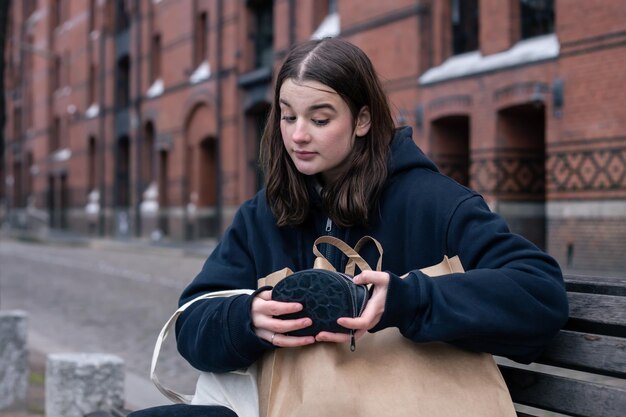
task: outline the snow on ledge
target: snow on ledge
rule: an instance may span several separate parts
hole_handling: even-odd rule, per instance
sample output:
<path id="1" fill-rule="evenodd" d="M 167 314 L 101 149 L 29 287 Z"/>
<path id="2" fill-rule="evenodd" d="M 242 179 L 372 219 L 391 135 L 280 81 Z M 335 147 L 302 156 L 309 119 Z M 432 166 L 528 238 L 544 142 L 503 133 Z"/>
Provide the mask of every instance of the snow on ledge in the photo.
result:
<path id="1" fill-rule="evenodd" d="M 99 110 L 99 105 L 96 103 L 92 103 L 89 107 L 85 112 L 85 117 L 89 119 L 93 118 L 99 115 L 100 109 Z"/>
<path id="2" fill-rule="evenodd" d="M 327 15 L 316 30 L 311 36 L 311 39 L 321 39 L 327 37 L 335 37 L 339 35 L 340 31 L 340 19 L 338 13 L 332 13 Z"/>
<path id="3" fill-rule="evenodd" d="M 146 93 L 147 97 L 152 98 L 162 95 L 164 90 L 164 85 L 163 81 L 160 77 L 159 79 L 155 80 L 151 86 L 149 88 Z"/>
<path id="4" fill-rule="evenodd" d="M 520 41 L 508 50 L 495 54 L 484 56 L 478 51 L 457 55 L 450 58 L 437 67 L 433 67 L 424 73 L 419 79 L 419 84 L 423 85 L 460 77 L 477 74 L 484 72 L 547 59 L 558 57 L 560 48 L 556 34 L 551 34 Z"/>
<path id="5" fill-rule="evenodd" d="M 190 81 L 193 85 L 209 78 L 211 74 L 209 63 L 206 60 L 199 65 L 190 77 Z"/>
<path id="6" fill-rule="evenodd" d="M 59 162 L 66 161 L 70 159 L 72 154 L 70 150 L 70 149 L 65 148 L 63 149 L 58 150 L 52 155 L 52 159 L 57 162 Z"/>

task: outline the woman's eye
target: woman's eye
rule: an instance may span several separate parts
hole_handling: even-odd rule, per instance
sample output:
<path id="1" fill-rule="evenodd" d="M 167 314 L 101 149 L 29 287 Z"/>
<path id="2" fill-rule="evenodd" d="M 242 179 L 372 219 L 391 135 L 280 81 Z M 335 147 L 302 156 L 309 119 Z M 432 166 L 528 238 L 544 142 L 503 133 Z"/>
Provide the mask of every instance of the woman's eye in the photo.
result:
<path id="1" fill-rule="evenodd" d="M 296 117 L 294 116 L 289 116 L 285 115 L 281 117 L 281 119 L 289 123 L 291 123 L 295 121 Z"/>
<path id="2" fill-rule="evenodd" d="M 312 119 L 313 123 L 318 126 L 324 126 L 328 124 L 329 120 L 330 119 Z"/>

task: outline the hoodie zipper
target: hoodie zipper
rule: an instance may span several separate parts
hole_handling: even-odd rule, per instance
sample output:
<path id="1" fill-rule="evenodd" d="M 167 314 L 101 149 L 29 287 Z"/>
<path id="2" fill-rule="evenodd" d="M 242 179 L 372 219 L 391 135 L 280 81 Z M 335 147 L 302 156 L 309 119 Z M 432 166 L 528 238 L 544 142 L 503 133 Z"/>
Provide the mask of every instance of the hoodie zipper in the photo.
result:
<path id="1" fill-rule="evenodd" d="M 325 231 L 327 236 L 335 237 L 333 235 L 333 225 L 332 221 L 330 217 L 328 217 L 326 223 Z M 327 244 L 325 255 L 326 259 L 332 264 L 331 256 L 332 252 L 332 245 L 328 244 Z"/>

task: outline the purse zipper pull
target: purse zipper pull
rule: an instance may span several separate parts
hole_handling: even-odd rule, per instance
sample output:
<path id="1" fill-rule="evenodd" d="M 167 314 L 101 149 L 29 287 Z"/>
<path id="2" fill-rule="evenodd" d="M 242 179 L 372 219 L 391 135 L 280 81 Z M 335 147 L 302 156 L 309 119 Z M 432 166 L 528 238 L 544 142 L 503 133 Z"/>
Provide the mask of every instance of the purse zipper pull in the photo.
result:
<path id="1" fill-rule="evenodd" d="M 351 338 L 350 347 L 351 352 L 354 352 L 356 349 L 356 345 L 355 334 L 354 330 L 350 330 L 350 334 Z"/>

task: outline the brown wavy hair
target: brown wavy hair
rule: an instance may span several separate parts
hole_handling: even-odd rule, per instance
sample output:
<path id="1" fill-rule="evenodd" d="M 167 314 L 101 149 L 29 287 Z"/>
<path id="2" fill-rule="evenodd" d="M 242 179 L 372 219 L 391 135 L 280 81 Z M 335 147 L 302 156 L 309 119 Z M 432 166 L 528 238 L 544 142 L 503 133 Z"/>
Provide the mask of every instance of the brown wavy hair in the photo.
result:
<path id="1" fill-rule="evenodd" d="M 290 50 L 277 76 L 273 101 L 260 146 L 260 159 L 265 178 L 267 201 L 280 226 L 301 224 L 308 217 L 311 204 L 307 176 L 297 170 L 284 146 L 280 129 L 280 90 L 285 80 L 290 79 L 297 82 L 308 81 L 317 81 L 335 90 L 350 108 L 355 129 L 358 115 L 362 108 L 368 107 L 371 117 L 371 125 L 367 134 L 356 139 L 347 163 L 348 167 L 337 180 L 324 186 L 321 195 L 323 207 L 335 224 L 344 227 L 367 225 L 377 206 L 377 202 L 387 177 L 387 163 L 389 152 L 389 144 L 394 134 L 394 123 L 386 96 L 370 60 L 364 52 L 349 42 L 340 39 L 328 38 L 321 40 L 306 41 Z"/>

